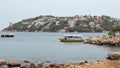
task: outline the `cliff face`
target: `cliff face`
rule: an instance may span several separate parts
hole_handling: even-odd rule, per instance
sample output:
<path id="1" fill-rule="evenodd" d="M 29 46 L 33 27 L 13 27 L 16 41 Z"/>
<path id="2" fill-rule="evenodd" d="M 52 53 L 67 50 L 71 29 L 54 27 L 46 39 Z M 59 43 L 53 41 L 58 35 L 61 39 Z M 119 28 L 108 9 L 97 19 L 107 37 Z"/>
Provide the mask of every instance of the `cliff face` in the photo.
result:
<path id="1" fill-rule="evenodd" d="M 81 32 L 98 32 L 107 31 L 111 30 L 114 26 L 119 25 L 120 25 L 120 20 L 113 18 L 112 18 L 108 16 L 85 16 L 87 15 L 83 16 L 81 16 L 75 15 L 77 16 L 69 17 L 63 17 L 47 16 L 41 16 L 33 18 L 25 19 L 21 21 L 11 25 L 4 29 L 2 30 L 5 31 L 22 31 L 33 32 L 37 31 L 52 32 L 76 32 L 74 31 Z"/>

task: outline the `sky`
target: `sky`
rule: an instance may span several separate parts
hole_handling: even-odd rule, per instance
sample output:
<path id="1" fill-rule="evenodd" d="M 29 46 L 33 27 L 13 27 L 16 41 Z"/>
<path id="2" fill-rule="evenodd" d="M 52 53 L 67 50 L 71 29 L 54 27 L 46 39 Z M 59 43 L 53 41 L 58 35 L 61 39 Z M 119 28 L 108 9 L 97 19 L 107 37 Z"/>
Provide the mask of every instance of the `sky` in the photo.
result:
<path id="1" fill-rule="evenodd" d="M 67 16 L 84 15 L 90 15 L 94 16 L 95 15 L 99 16 L 104 15 L 110 16 L 115 18 L 119 18 L 120 20 L 120 8 L 119 10 L 120 4 L 120 0 L 0 0 L 0 30 L 1 30 L 8 26 L 10 22 L 11 22 L 15 23 L 24 19 L 31 18 L 33 18 L 37 16 L 44 15 L 62 16 Z"/>

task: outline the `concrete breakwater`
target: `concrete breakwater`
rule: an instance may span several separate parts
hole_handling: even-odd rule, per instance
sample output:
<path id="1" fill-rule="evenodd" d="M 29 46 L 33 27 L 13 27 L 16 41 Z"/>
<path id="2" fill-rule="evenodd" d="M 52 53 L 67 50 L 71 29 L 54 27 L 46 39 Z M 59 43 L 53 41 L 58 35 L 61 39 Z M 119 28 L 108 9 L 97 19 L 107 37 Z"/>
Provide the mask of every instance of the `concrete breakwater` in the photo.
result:
<path id="1" fill-rule="evenodd" d="M 120 37 L 96 37 L 98 38 L 93 38 L 87 39 L 87 41 L 86 42 L 91 44 L 100 45 L 108 45 L 112 46 L 110 45 L 115 46 L 120 46 Z"/>

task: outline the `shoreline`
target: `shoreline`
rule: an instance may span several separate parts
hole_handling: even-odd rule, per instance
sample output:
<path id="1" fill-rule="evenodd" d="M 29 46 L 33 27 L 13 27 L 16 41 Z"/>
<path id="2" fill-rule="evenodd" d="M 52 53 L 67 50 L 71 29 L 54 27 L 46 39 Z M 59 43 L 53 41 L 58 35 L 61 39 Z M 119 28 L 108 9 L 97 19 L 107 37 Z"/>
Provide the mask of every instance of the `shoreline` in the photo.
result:
<path id="1" fill-rule="evenodd" d="M 105 58 L 108 60 L 99 60 L 92 62 L 84 61 L 84 62 L 70 63 L 52 63 L 50 64 L 48 60 L 47 62 L 49 63 L 40 63 L 37 64 L 35 63 L 30 62 L 32 61 L 24 60 L 24 63 L 23 63 L 16 61 L 7 62 L 6 60 L 2 59 L 0 59 L 0 67 L 3 68 L 12 68 L 10 67 L 14 68 L 12 67 L 23 68 L 120 68 L 120 52 L 112 52 L 107 54 L 109 55 Z"/>
<path id="2" fill-rule="evenodd" d="M 24 61 L 24 64 L 19 62 L 10 62 L 8 63 L 4 61 L 6 60 L 0 60 L 0 67 L 5 68 L 3 67 L 8 68 L 10 68 L 7 66 L 22 68 L 120 68 L 120 60 L 99 60 L 92 62 L 86 62 L 88 61 L 82 62 L 72 63 L 68 63 L 58 64 L 60 63 L 52 64 L 40 63 L 38 64 L 32 63 L 28 61 Z"/>
<path id="3" fill-rule="evenodd" d="M 101 45 L 110 46 L 120 46 L 120 36 L 115 36 L 117 37 L 103 37 L 91 38 L 87 39 L 86 43 L 97 45 Z"/>

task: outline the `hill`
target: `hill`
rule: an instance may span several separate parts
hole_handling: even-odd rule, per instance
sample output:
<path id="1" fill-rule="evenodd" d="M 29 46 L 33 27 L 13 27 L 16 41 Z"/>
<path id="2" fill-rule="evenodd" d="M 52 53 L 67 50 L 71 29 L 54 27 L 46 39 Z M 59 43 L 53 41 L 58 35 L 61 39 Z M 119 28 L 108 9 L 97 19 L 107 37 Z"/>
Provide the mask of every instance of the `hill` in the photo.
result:
<path id="1" fill-rule="evenodd" d="M 20 31 L 31 32 L 40 32 L 38 31 L 47 32 L 76 32 L 74 31 L 81 32 L 96 32 L 109 31 L 113 29 L 116 25 L 120 25 L 120 20 L 115 18 L 113 18 L 109 16 L 101 15 L 103 16 L 93 16 L 87 15 L 81 16 L 77 15 L 72 17 L 73 16 L 65 17 L 57 17 L 49 15 L 45 15 L 47 16 L 40 16 L 33 18 L 25 19 L 21 21 L 14 23 L 15 24 L 10 23 L 10 25 L 6 28 L 2 30 L 5 31 L 18 31 L 22 32 Z"/>

